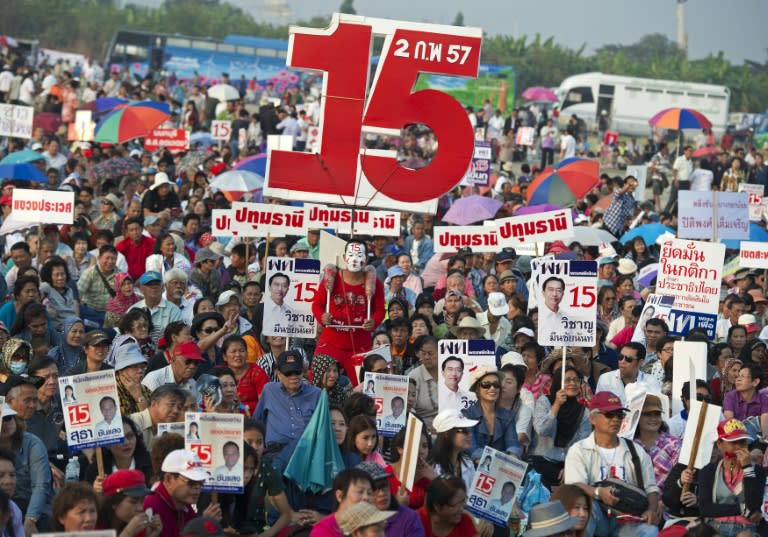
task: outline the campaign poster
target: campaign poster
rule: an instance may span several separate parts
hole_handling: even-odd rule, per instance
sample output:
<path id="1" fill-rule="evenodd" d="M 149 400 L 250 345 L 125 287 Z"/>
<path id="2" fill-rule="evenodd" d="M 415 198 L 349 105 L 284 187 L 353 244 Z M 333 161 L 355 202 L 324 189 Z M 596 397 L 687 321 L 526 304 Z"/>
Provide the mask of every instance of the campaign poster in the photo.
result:
<path id="1" fill-rule="evenodd" d="M 73 451 L 122 443 L 125 439 L 114 370 L 108 370 L 63 377 L 59 377 L 59 391 L 63 405 L 68 447 Z"/>
<path id="2" fill-rule="evenodd" d="M 738 192 L 748 192 L 749 217 L 750 221 L 760 222 L 763 212 L 765 190 L 765 186 L 760 184 L 752 184 L 742 183 L 738 185 Z"/>
<path id="3" fill-rule="evenodd" d="M 339 233 L 355 235 L 388 236 L 399 237 L 401 233 L 401 219 L 400 212 L 389 210 L 368 210 L 351 207 L 334 207 L 305 203 L 303 209 L 306 228 L 332 229 Z"/>
<path id="4" fill-rule="evenodd" d="M 449 340 L 445 339 L 438 342 L 438 406 L 440 411 L 452 408 L 463 410 L 468 408 L 476 403 L 476 395 L 470 391 L 470 374 L 479 367 L 496 368 L 495 353 L 495 343 L 491 340 Z"/>
<path id="5" fill-rule="evenodd" d="M 472 486 L 467 492 L 467 511 L 496 525 L 506 527 L 527 468 L 527 464 L 510 455 L 501 452 L 486 446 L 481 457 L 481 461 L 473 477 Z"/>
<path id="6" fill-rule="evenodd" d="M 557 240 L 567 240 L 574 237 L 572 212 L 569 208 L 504 218 L 495 220 L 497 226 L 500 247 L 510 247 L 517 248 L 521 245 L 539 242 L 551 242 Z"/>
<path id="7" fill-rule="evenodd" d="M 749 234 L 749 211 L 748 194 L 744 192 L 731 193 L 725 192 L 693 191 L 679 191 L 678 200 L 678 229 L 677 236 L 681 238 L 698 239 L 747 239 Z"/>
<path id="8" fill-rule="evenodd" d="M 31 106 L 0 104 L 0 136 L 29 139 L 32 135 L 34 108 Z"/>
<path id="9" fill-rule="evenodd" d="M 476 140 L 472 159 L 470 167 L 460 184 L 462 186 L 489 186 L 492 156 L 492 151 L 490 142 Z"/>
<path id="10" fill-rule="evenodd" d="M 745 241 L 740 242 L 739 266 L 743 268 L 747 268 L 768 269 L 768 243 L 763 242 Z"/>
<path id="11" fill-rule="evenodd" d="M 172 423 L 161 423 L 157 424 L 157 437 L 162 436 L 170 433 L 177 434 L 184 437 L 185 427 L 185 422 L 174 422 Z"/>
<path id="12" fill-rule="evenodd" d="M 652 318 L 658 318 L 668 323 L 669 312 L 674 304 L 674 297 L 670 296 L 665 296 L 657 294 L 650 294 L 644 305 L 638 322 L 635 327 L 632 338 L 632 341 L 645 344 L 645 338 L 644 331 L 646 322 Z"/>
<path id="13" fill-rule="evenodd" d="M 320 261 L 313 259 L 299 259 L 268 257 L 266 264 L 266 288 L 264 294 L 263 325 L 262 334 L 276 336 L 310 338 L 314 337 L 316 328 L 314 315 L 311 308 L 315 293 L 319 291 L 320 271 Z"/>
<path id="14" fill-rule="evenodd" d="M 646 390 L 639 390 L 630 395 L 627 396 L 627 408 L 630 410 L 626 414 L 618 433 L 619 436 L 630 439 L 630 440 L 634 438 L 634 434 L 640 419 L 646 395 Z"/>
<path id="15" fill-rule="evenodd" d="M 498 232 L 495 225 L 490 226 L 484 225 L 480 226 L 477 225 L 473 226 L 438 226 L 434 228 L 434 249 L 435 253 L 454 253 L 463 248 L 471 248 L 474 253 L 497 252 L 501 249 Z"/>
<path id="16" fill-rule="evenodd" d="M 297 236 L 306 236 L 307 228 L 303 208 L 284 205 L 278 205 L 250 202 L 233 202 L 231 212 L 232 220 L 231 227 L 239 236 L 280 237 L 288 235 Z"/>
<path id="17" fill-rule="evenodd" d="M 209 479 L 203 487 L 204 491 L 233 493 L 242 494 L 244 490 L 243 475 L 243 438 L 244 434 L 243 415 L 239 414 L 209 413 L 200 413 L 186 412 L 185 417 L 185 424 L 184 435 L 186 448 L 196 453 L 200 459 L 203 468 L 210 473 Z"/>
<path id="18" fill-rule="evenodd" d="M 595 344 L 597 307 L 597 261 L 553 260 L 534 259 L 531 263 L 532 272 L 531 283 L 538 309 L 538 344 L 546 346 L 591 346 Z"/>
<path id="19" fill-rule="evenodd" d="M 409 381 L 407 376 L 366 372 L 364 378 L 364 393 L 372 398 L 375 402 L 377 431 L 384 437 L 394 437 L 406 424 Z"/>
<path id="20" fill-rule="evenodd" d="M 674 297 L 674 305 L 676 309 L 712 314 L 717 314 L 719 309 L 719 301 L 724 259 L 726 248 L 724 244 L 680 239 L 669 239 L 662 242 L 656 293 Z"/>
<path id="21" fill-rule="evenodd" d="M 74 219 L 74 192 L 24 189 L 14 188 L 12 196 L 12 213 L 15 220 L 22 222 L 28 222 L 52 224 L 72 224 Z"/>
<path id="22" fill-rule="evenodd" d="M 627 166 L 627 171 L 626 169 L 627 176 L 632 176 L 636 178 L 638 182 L 637 188 L 634 190 L 633 196 L 636 201 L 640 202 L 645 200 L 645 193 L 647 181 L 647 166 L 643 165 L 635 165 L 631 166 Z"/>

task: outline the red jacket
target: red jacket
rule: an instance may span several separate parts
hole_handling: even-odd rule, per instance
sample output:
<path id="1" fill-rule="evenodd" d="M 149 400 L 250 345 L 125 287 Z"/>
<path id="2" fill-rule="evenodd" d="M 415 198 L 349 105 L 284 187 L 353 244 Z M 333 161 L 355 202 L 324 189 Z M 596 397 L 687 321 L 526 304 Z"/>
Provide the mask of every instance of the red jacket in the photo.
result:
<path id="1" fill-rule="evenodd" d="M 161 481 L 153 493 L 146 496 L 143 505 L 144 509 L 152 508 L 154 514 L 159 515 L 162 523 L 162 530 L 159 537 L 179 537 L 183 528 L 185 527 L 187 523 L 197 517 L 195 509 L 191 506 L 185 506 L 180 512 L 176 507 L 167 490 Z"/>
<path id="2" fill-rule="evenodd" d="M 125 238 L 116 245 L 116 249 L 125 256 L 128 266 L 128 272 L 135 281 L 146 271 L 146 259 L 154 252 L 155 239 L 143 235 L 141 240 L 137 245 L 129 238 Z"/>
<path id="3" fill-rule="evenodd" d="M 251 416 L 255 410 L 260 396 L 264 387 L 270 380 L 267 375 L 261 367 L 255 364 L 251 364 L 239 381 L 237 385 L 237 392 L 240 402 L 247 408 L 246 415 Z"/>

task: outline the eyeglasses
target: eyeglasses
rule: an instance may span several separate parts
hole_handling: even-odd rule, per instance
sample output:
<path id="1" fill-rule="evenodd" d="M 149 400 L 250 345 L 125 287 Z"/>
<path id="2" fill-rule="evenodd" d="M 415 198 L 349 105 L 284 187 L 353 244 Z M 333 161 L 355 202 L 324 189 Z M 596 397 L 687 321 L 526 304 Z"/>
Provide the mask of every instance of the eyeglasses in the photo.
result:
<path id="1" fill-rule="evenodd" d="M 697 401 L 701 401 L 710 402 L 712 400 L 710 395 L 706 394 L 697 393 L 696 396 Z"/>
<path id="2" fill-rule="evenodd" d="M 620 361 L 624 361 L 629 363 L 633 363 L 639 359 L 636 357 L 621 354 L 619 358 Z"/>
<path id="3" fill-rule="evenodd" d="M 480 382 L 480 387 L 484 389 L 498 389 L 501 387 L 500 383 L 496 382 L 482 382 L 481 384 Z"/>
<path id="4" fill-rule="evenodd" d="M 200 331 L 206 334 L 211 334 L 216 332 L 220 329 L 216 327 L 208 327 L 203 329 Z"/>
<path id="5" fill-rule="evenodd" d="M 469 429 L 465 428 L 454 428 L 455 433 L 460 434 L 469 434 Z"/>
<path id="6" fill-rule="evenodd" d="M 626 414 L 623 410 L 618 410 L 616 411 L 604 412 L 602 413 L 606 418 L 610 420 L 618 418 L 623 420 Z"/>

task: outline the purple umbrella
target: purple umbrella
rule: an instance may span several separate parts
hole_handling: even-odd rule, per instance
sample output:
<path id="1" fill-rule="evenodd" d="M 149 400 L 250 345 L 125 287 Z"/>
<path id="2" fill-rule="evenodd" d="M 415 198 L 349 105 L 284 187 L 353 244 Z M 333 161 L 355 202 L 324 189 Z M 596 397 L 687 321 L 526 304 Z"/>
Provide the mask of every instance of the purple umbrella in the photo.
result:
<path id="1" fill-rule="evenodd" d="M 654 263 L 645 266 L 640 269 L 637 278 L 637 283 L 645 287 L 649 287 L 657 276 L 659 265 L 658 263 Z"/>
<path id="2" fill-rule="evenodd" d="M 524 206 L 516 210 L 514 213 L 515 216 L 535 214 L 552 211 L 561 210 L 563 207 L 553 204 L 538 204 L 532 205 Z"/>
<path id="3" fill-rule="evenodd" d="M 267 155 L 263 153 L 252 156 L 250 156 L 239 161 L 232 169 L 243 170 L 255 173 L 265 178 L 266 174 Z"/>
<path id="4" fill-rule="evenodd" d="M 455 201 L 451 207 L 442 218 L 443 221 L 459 225 L 466 225 L 487 219 L 493 219 L 497 212 L 502 206 L 502 202 L 485 196 L 473 195 L 472 196 L 461 198 Z"/>
<path id="5" fill-rule="evenodd" d="M 531 101 L 546 102 L 556 102 L 559 100 L 556 94 L 551 90 L 549 88 L 536 86 L 538 87 L 531 87 L 525 90 L 522 94 L 523 98 Z"/>

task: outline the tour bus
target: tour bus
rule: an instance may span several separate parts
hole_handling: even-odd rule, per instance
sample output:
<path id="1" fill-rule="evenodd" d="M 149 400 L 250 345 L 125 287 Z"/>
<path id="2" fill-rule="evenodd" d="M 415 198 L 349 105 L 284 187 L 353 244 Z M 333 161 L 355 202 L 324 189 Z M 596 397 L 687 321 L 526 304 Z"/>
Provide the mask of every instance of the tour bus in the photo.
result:
<path id="1" fill-rule="evenodd" d="M 611 75 L 598 72 L 590 72 L 569 77 L 564 80 L 557 91 L 560 108 L 559 124 L 563 129 L 571 115 L 575 114 L 586 122 L 589 128 L 593 129 L 603 111 L 608 115 L 610 128 L 624 134 L 634 136 L 647 136 L 650 132 L 649 119 L 663 109 L 677 107 L 694 109 L 705 115 L 712 123 L 714 133 L 720 135 L 725 131 L 728 121 L 730 91 L 727 87 L 716 85 Z"/>

